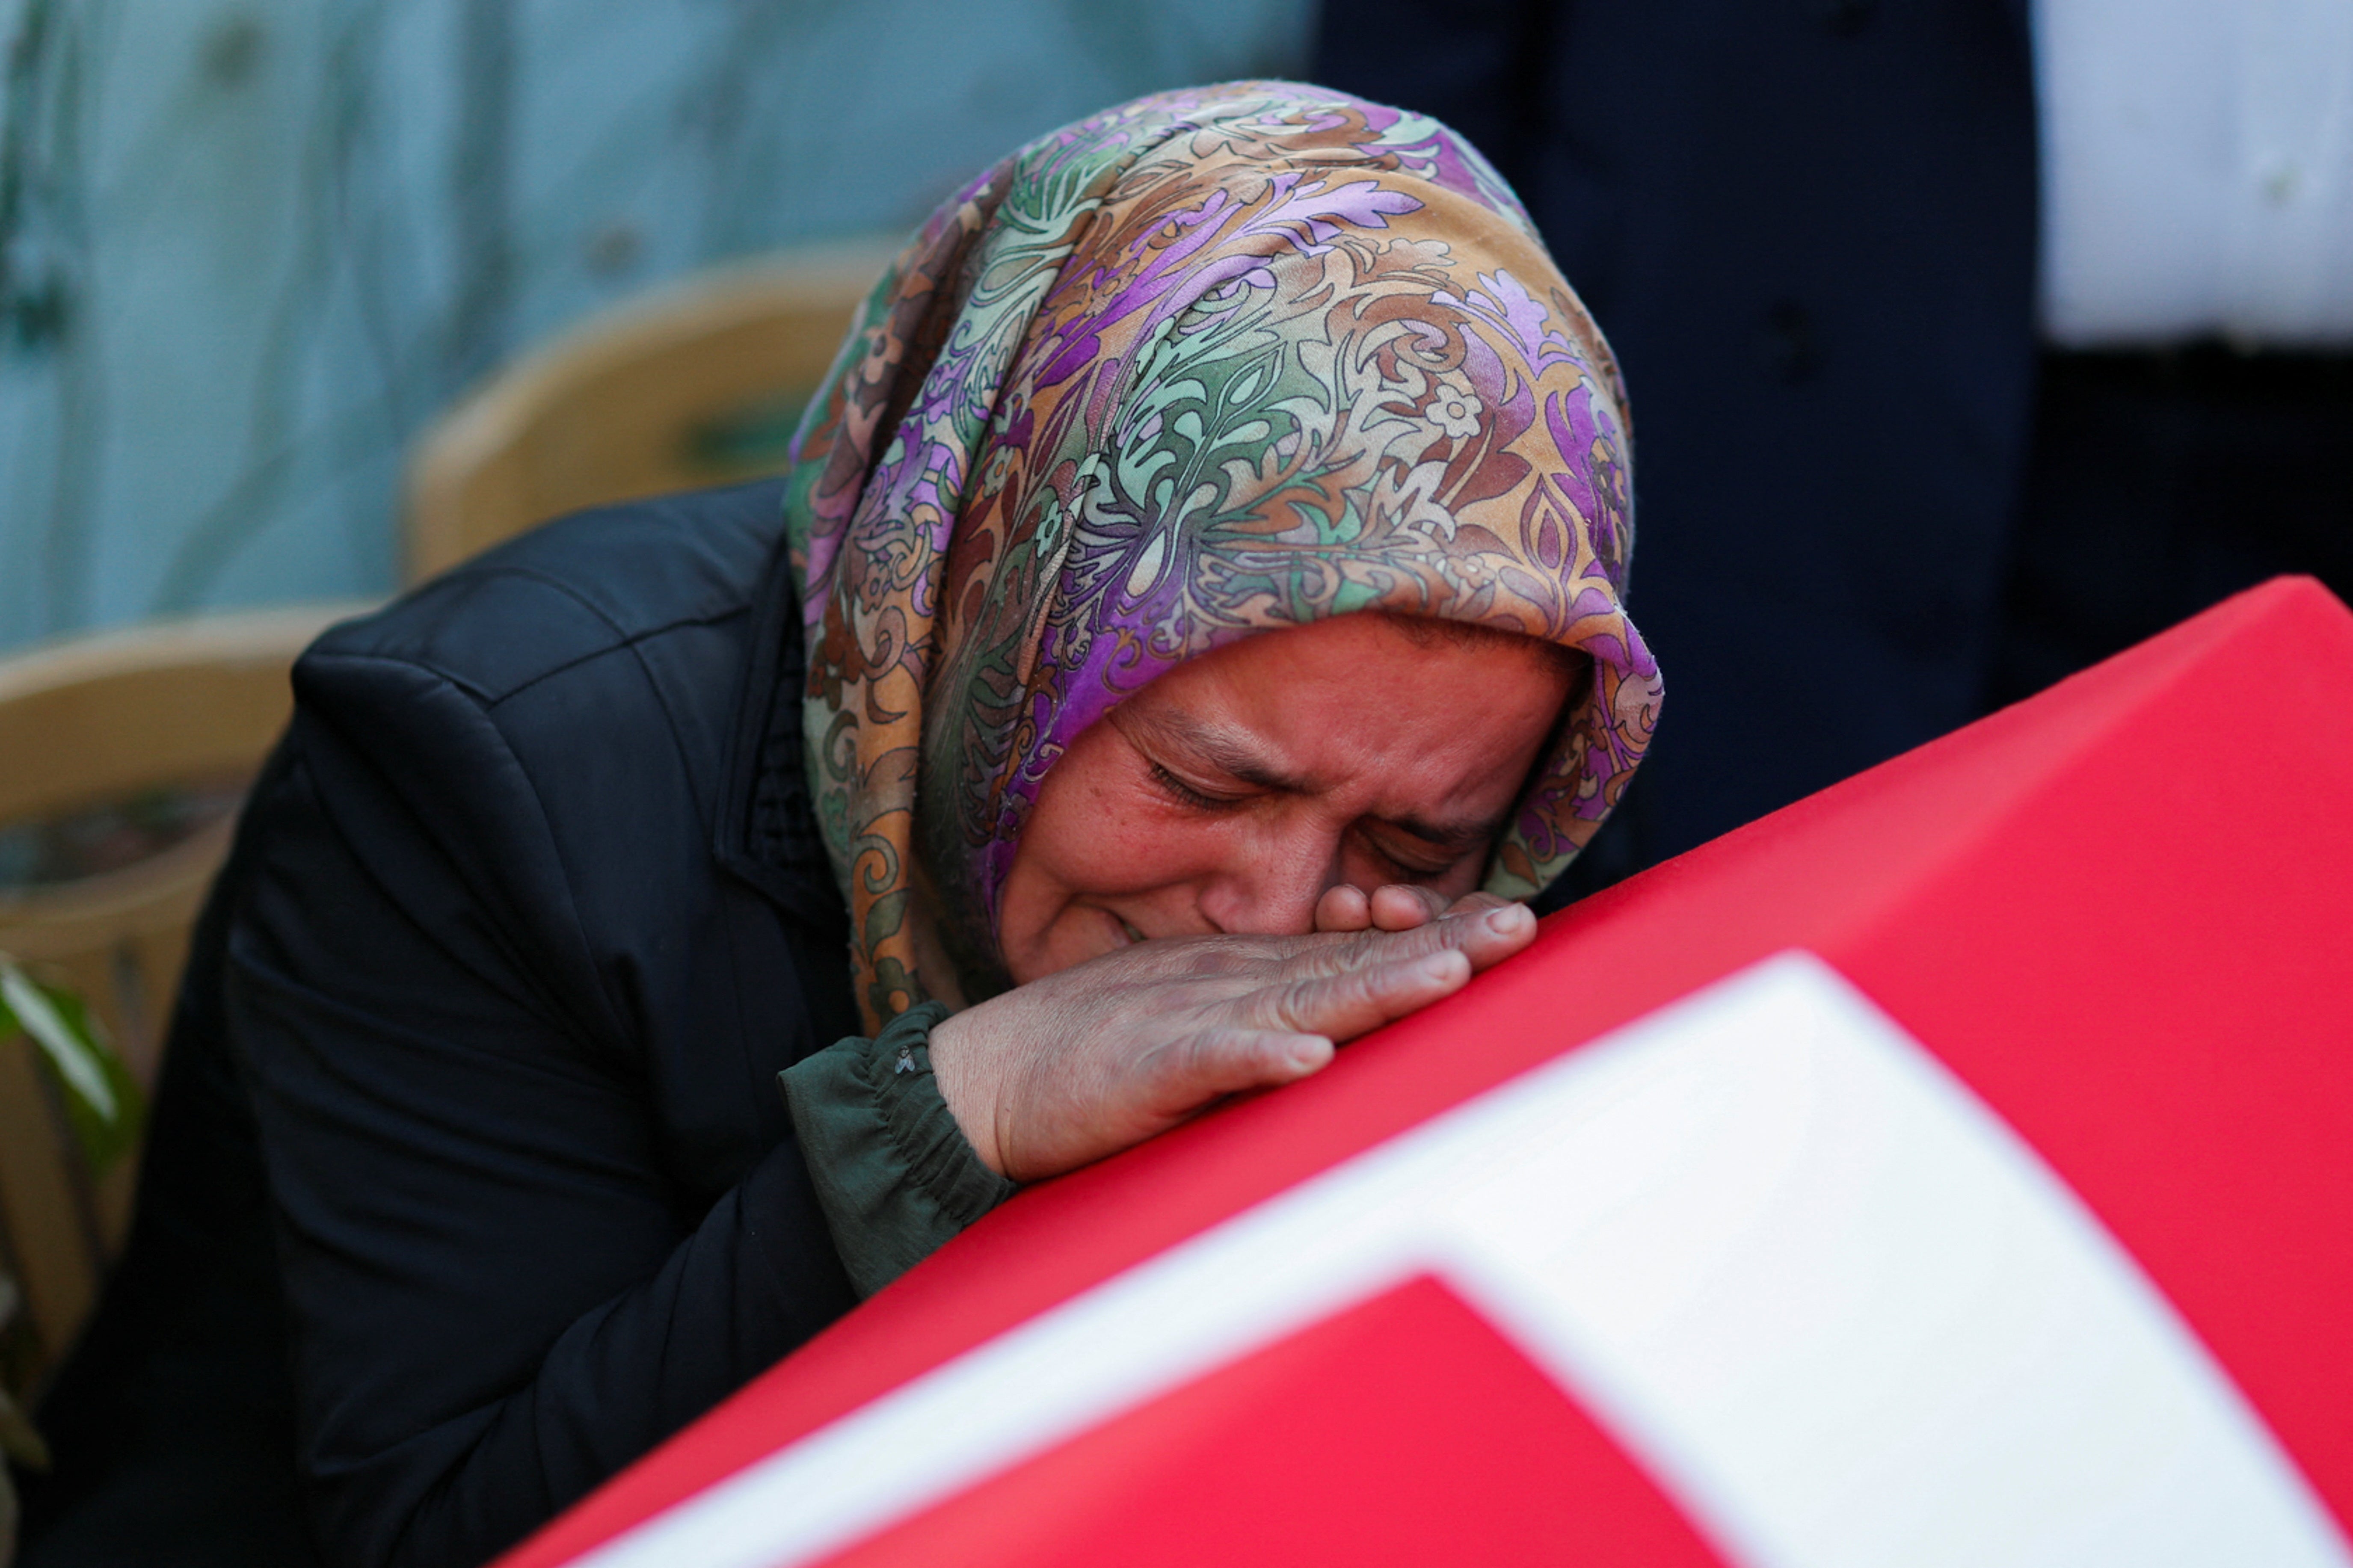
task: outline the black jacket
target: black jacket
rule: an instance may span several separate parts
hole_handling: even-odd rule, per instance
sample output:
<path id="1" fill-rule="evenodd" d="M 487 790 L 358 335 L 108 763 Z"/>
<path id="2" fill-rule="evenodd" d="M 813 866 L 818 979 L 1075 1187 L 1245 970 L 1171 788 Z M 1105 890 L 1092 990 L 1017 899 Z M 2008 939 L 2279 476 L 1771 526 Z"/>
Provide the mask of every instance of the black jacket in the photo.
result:
<path id="1" fill-rule="evenodd" d="M 91 1510 L 168 1523 L 178 1502 L 136 1476 L 183 1464 L 222 1426 L 219 1412 L 155 1395 L 193 1376 L 250 1384 L 236 1473 L 210 1478 L 283 1511 L 298 1466 L 322 1554 L 332 1563 L 474 1564 L 512 1543 L 843 1313 L 853 1303 L 776 1084 L 778 1070 L 857 1028 L 843 922 L 801 778 L 798 618 L 778 547 L 780 485 L 769 483 L 615 508 L 555 523 L 321 639 L 296 667 L 297 716 L 253 798 L 189 971 L 124 1281 L 52 1402 L 62 1457 L 31 1563 L 97 1560 L 69 1537 L 105 1527 Z M 237 1278 L 192 1318 L 190 1284 L 226 1259 Z M 109 1409 L 148 1428 L 144 1449 L 99 1427 Z M 185 1527 L 148 1538 L 177 1544 L 156 1561 L 194 1561 Z"/>
<path id="2" fill-rule="evenodd" d="M 1974 718 L 1980 710 L 2032 415 L 2035 368 L 2036 125 L 2025 0 L 1324 0 L 1315 73 L 1333 86 L 1439 116 L 1468 134 L 1511 178 L 1620 358 L 1632 402 L 1638 530 L 1630 607 L 1665 669 L 1668 693 L 1659 740 L 1605 845 L 1632 830 L 1642 860 L 1672 854 Z"/>

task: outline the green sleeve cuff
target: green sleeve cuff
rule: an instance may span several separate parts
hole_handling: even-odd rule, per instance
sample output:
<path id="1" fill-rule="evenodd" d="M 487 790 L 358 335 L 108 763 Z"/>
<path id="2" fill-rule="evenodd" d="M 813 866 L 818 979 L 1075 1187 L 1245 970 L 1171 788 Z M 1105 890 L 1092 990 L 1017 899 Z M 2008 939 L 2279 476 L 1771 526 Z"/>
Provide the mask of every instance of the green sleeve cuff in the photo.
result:
<path id="1" fill-rule="evenodd" d="M 925 1003 L 897 1016 L 873 1038 L 848 1037 L 779 1073 L 779 1081 L 836 1247 L 851 1282 L 861 1297 L 873 1294 L 1010 1195 L 1016 1185 L 984 1164 L 956 1123 L 934 1081 L 928 1052 L 928 1034 L 949 1012 L 939 1003 Z"/>

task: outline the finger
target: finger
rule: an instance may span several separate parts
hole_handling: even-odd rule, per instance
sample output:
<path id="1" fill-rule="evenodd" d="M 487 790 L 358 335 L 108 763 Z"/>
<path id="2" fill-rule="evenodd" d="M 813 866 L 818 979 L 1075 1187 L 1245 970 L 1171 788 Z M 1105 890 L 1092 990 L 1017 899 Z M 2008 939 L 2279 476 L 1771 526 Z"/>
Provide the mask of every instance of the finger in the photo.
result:
<path id="1" fill-rule="evenodd" d="M 1337 973 L 1303 976 L 1252 994 L 1237 1002 L 1238 1025 L 1348 1040 L 1459 991 L 1473 973 L 1471 961 L 1458 949 L 1445 948 L 1393 963 L 1375 964 Z"/>
<path id="2" fill-rule="evenodd" d="M 1353 885 L 1340 884 L 1325 890 L 1316 904 L 1314 929 L 1319 932 L 1352 932 L 1366 930 L 1375 922 L 1366 895 Z"/>
<path id="3" fill-rule="evenodd" d="M 1155 1052 L 1145 1066 L 1148 1086 L 1145 1091 L 1155 1115 L 1170 1120 L 1183 1118 L 1228 1095 L 1289 1083 L 1319 1070 L 1332 1059 L 1335 1047 L 1331 1037 L 1316 1033 L 1227 1024 L 1202 1029 Z"/>
<path id="4" fill-rule="evenodd" d="M 1447 917 L 1458 917 L 1505 908 L 1512 902 L 1495 894 L 1482 890 L 1467 894 L 1448 905 L 1444 912 Z"/>
<path id="5" fill-rule="evenodd" d="M 1375 890 L 1368 901 L 1371 924 L 1383 931 L 1398 931 L 1415 929 L 1442 916 L 1448 910 L 1444 899 L 1433 889 L 1408 884 L 1388 884 Z"/>
<path id="6" fill-rule="evenodd" d="M 1504 904 L 1494 909 L 1432 921 L 1410 931 L 1393 932 L 1376 930 L 1339 938 L 1329 938 L 1303 948 L 1282 968 L 1290 978 L 1332 976 L 1383 964 L 1399 963 L 1444 951 L 1461 952 L 1480 971 L 1522 950 L 1534 939 L 1537 922 L 1524 904 Z"/>
<path id="7" fill-rule="evenodd" d="M 1451 933 L 1458 939 L 1451 943 L 1470 960 L 1475 972 L 1484 969 L 1525 949 L 1535 939 L 1537 930 L 1536 917 L 1524 903 L 1504 902 L 1497 907 L 1436 922 L 1440 931 Z"/>

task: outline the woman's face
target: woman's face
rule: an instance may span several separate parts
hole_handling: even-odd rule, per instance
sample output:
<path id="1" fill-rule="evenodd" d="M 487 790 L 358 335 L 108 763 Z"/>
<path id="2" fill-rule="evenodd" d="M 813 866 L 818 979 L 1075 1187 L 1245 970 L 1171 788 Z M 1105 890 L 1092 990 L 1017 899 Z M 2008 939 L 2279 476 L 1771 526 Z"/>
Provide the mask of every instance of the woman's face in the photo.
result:
<path id="1" fill-rule="evenodd" d="M 1419 883 L 1450 899 L 1471 891 L 1568 693 L 1569 676 L 1530 641 L 1417 642 L 1382 616 L 1351 615 L 1250 638 L 1168 671 L 1082 734 L 1047 776 L 1001 892 L 999 937 L 1012 979 L 1023 984 L 1140 940 L 1187 934 L 1309 932 L 1321 895 L 1344 883 L 1369 892 L 1387 883 Z"/>

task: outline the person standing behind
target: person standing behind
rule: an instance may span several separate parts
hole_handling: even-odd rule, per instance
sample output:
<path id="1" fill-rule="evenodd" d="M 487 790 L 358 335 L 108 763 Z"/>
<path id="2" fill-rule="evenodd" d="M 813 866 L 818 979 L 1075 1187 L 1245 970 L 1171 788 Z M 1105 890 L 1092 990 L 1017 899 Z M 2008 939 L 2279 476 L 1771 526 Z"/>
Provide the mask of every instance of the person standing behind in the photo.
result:
<path id="1" fill-rule="evenodd" d="M 1645 629 L 1677 651 L 1677 710 L 1619 822 L 1588 856 L 1586 887 L 1665 858 L 2042 687 L 2270 574 L 2305 570 L 2353 593 L 2353 0 L 1327 0 L 1319 26 L 1318 79 L 1439 116 L 1466 132 L 1509 176 L 1608 332 L 1641 405 L 1642 573 L 1633 590 Z"/>

